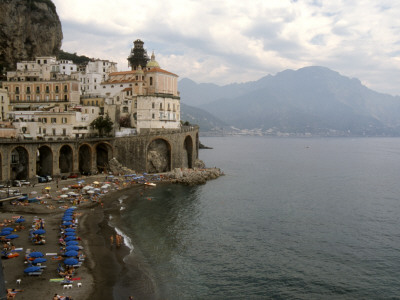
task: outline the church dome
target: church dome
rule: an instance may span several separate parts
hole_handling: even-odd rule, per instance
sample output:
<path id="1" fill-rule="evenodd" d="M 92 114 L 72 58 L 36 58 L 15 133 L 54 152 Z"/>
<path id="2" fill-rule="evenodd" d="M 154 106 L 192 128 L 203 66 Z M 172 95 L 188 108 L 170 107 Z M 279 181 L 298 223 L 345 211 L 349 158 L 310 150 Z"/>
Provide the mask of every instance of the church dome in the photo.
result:
<path id="1" fill-rule="evenodd" d="M 154 51 L 151 56 L 151 60 L 147 63 L 146 68 L 160 68 L 159 64 L 158 63 L 155 59 L 155 56 Z"/>

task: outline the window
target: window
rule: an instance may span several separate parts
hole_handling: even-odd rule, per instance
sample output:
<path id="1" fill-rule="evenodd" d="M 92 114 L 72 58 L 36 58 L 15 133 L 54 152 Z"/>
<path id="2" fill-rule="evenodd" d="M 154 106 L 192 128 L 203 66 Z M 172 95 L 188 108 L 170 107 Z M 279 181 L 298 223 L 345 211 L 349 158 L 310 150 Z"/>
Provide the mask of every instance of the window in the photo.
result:
<path id="1" fill-rule="evenodd" d="M 67 123 L 67 118 L 65 117 L 62 118 L 62 123 L 65 124 Z"/>
<path id="2" fill-rule="evenodd" d="M 55 88 L 55 92 L 58 93 L 59 93 L 59 86 L 56 86 Z"/>
<path id="3" fill-rule="evenodd" d="M 98 100 L 96 100 L 96 106 L 98 106 Z"/>
<path id="4" fill-rule="evenodd" d="M 40 87 L 38 85 L 36 88 L 36 93 L 40 93 Z"/>
<path id="5" fill-rule="evenodd" d="M 46 86 L 45 91 L 47 93 L 49 93 L 49 86 Z"/>
<path id="6" fill-rule="evenodd" d="M 128 107 L 124 106 L 123 108 L 123 112 L 126 113 L 128 113 Z"/>
<path id="7" fill-rule="evenodd" d="M 46 128 L 44 128 L 43 131 L 43 135 L 46 135 Z"/>
<path id="8" fill-rule="evenodd" d="M 162 108 L 162 103 L 160 103 L 160 111 Z"/>
<path id="9" fill-rule="evenodd" d="M 168 110 L 170 110 L 170 103 L 168 103 Z"/>
<path id="10" fill-rule="evenodd" d="M 152 103 L 152 107 L 154 110 L 155 106 L 155 103 L 153 101 Z"/>
<path id="11" fill-rule="evenodd" d="M 134 120 L 137 120 L 137 113 L 135 113 L 133 114 Z"/>
<path id="12" fill-rule="evenodd" d="M 42 123 L 47 123 L 47 118 L 42 118 Z"/>
<path id="13" fill-rule="evenodd" d="M 16 98 L 16 101 L 19 101 L 19 96 L 17 94 Z"/>
<path id="14" fill-rule="evenodd" d="M 135 100 L 134 103 L 134 108 L 137 108 L 137 100 Z"/>
<path id="15" fill-rule="evenodd" d="M 40 96 L 38 95 L 36 95 L 36 101 L 39 102 L 40 100 Z"/>
<path id="16" fill-rule="evenodd" d="M 29 95 L 27 97 L 27 101 L 30 101 L 31 99 Z"/>
<path id="17" fill-rule="evenodd" d="M 61 130 L 63 131 L 62 135 L 65 136 L 66 136 L 66 129 L 64 128 Z"/>
<path id="18" fill-rule="evenodd" d="M 19 94 L 19 87 L 16 87 L 15 92 L 17 94 Z"/>
<path id="19" fill-rule="evenodd" d="M 64 85 L 64 92 L 67 92 L 68 90 L 68 85 Z"/>
<path id="20" fill-rule="evenodd" d="M 12 160 L 12 163 L 18 163 L 17 155 L 16 154 L 12 154 L 11 156 Z"/>
<path id="21" fill-rule="evenodd" d="M 153 79 L 154 78 L 150 77 L 150 85 L 153 85 Z"/>
<path id="22" fill-rule="evenodd" d="M 52 134 L 55 135 L 56 135 L 56 129 L 54 127 L 52 130 Z"/>
<path id="23" fill-rule="evenodd" d="M 51 123 L 54 124 L 56 123 L 57 119 L 55 118 L 51 118 Z"/>
<path id="24" fill-rule="evenodd" d="M 39 134 L 43 133 L 42 132 L 42 128 L 40 126 L 39 128 Z"/>
<path id="25" fill-rule="evenodd" d="M 153 112 L 152 116 L 152 119 L 155 119 L 155 114 Z"/>
<path id="26" fill-rule="evenodd" d="M 120 87 L 123 87 L 123 84 L 121 84 Z"/>
<path id="27" fill-rule="evenodd" d="M 31 91 L 29 85 L 26 89 L 26 93 L 29 94 L 30 94 Z"/>
<path id="28" fill-rule="evenodd" d="M 66 95 L 64 95 L 64 100 L 67 101 L 68 101 L 68 96 Z"/>

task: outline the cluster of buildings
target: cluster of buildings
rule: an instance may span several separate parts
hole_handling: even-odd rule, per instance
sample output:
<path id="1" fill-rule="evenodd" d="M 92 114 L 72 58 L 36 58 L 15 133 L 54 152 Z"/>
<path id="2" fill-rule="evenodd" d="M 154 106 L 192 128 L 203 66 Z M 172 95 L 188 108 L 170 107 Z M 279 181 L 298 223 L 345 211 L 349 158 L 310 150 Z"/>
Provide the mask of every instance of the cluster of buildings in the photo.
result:
<path id="1" fill-rule="evenodd" d="M 157 129 L 176 129 L 180 127 L 180 98 L 177 86 L 178 76 L 161 68 L 155 58 L 154 52 L 149 58 L 141 40 L 136 40 L 128 58 L 131 71 L 118 72 L 116 63 L 101 59 L 92 60 L 84 65 L 77 65 L 68 60 L 58 60 L 54 57 L 38 57 L 33 61 L 23 61 L 18 63 L 15 71 L 7 72 L 7 80 L 2 82 L 0 86 L 0 139 L 35 140 L 61 140 L 86 138 L 97 136 L 99 132 L 90 125 L 96 118 L 108 116 L 113 123 L 112 135 L 119 136 L 140 134 Z"/>

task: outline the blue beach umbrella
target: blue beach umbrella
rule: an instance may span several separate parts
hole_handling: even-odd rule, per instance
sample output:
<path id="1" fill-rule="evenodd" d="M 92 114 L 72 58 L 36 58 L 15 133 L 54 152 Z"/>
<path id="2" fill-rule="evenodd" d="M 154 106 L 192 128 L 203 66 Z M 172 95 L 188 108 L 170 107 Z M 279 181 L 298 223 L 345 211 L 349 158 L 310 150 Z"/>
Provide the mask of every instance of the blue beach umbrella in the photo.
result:
<path id="1" fill-rule="evenodd" d="M 41 235 L 46 233 L 47 232 L 43 229 L 40 229 L 33 231 L 33 234 L 36 234 Z"/>
<path id="2" fill-rule="evenodd" d="M 71 257 L 78 256 L 78 251 L 72 250 L 68 251 L 63 254 L 68 257 Z"/>
<path id="3" fill-rule="evenodd" d="M 23 271 L 26 273 L 36 272 L 40 270 L 40 267 L 38 266 L 32 266 L 27 268 Z"/>
<path id="4" fill-rule="evenodd" d="M 8 231 L 4 230 L 0 232 L 0 236 L 6 236 L 11 234 L 12 232 L 13 231 Z"/>
<path id="5" fill-rule="evenodd" d="M 67 242 L 70 241 L 76 240 L 76 236 L 68 236 L 63 240 Z"/>
<path id="6" fill-rule="evenodd" d="M 77 234 L 74 232 L 65 232 L 64 234 L 67 236 L 74 236 Z"/>
<path id="7" fill-rule="evenodd" d="M 64 260 L 64 264 L 67 265 L 74 265 L 78 264 L 78 260 L 73 258 L 68 258 Z"/>
<path id="8" fill-rule="evenodd" d="M 74 223 L 66 221 L 61 224 L 64 226 L 69 226 L 73 224 Z"/>
<path id="9" fill-rule="evenodd" d="M 75 232 L 75 229 L 73 228 L 68 228 L 64 230 L 66 231 L 64 232 Z"/>
<path id="10" fill-rule="evenodd" d="M 70 250 L 77 251 L 79 250 L 79 246 L 73 245 L 69 245 L 71 246 L 67 246 L 65 249 L 68 251 L 72 251 Z"/>
<path id="11" fill-rule="evenodd" d="M 12 231 L 15 229 L 11 227 L 6 227 L 1 230 L 3 231 Z"/>
<path id="12" fill-rule="evenodd" d="M 42 253 L 38 251 L 36 252 L 31 252 L 29 255 L 29 257 L 36 258 L 42 257 L 44 256 L 43 253 Z"/>
<path id="13" fill-rule="evenodd" d="M 75 213 L 72 211 L 67 211 L 69 212 L 65 212 L 64 215 L 65 216 L 71 216 Z"/>
<path id="14" fill-rule="evenodd" d="M 78 241 L 74 240 L 70 240 L 72 241 L 68 241 L 66 242 L 66 246 L 72 246 L 79 245 Z"/>
<path id="15" fill-rule="evenodd" d="M 21 218 L 18 219 L 14 222 L 17 223 L 25 222 L 25 219 Z"/>
<path id="16" fill-rule="evenodd" d="M 9 239 L 14 239 L 19 237 L 19 235 L 15 234 L 12 234 L 8 235 L 4 238 Z"/>
<path id="17" fill-rule="evenodd" d="M 38 257 L 40 258 L 36 258 L 31 262 L 34 264 L 46 262 L 48 260 L 46 258 Z"/>
<path id="18" fill-rule="evenodd" d="M 70 216 L 65 216 L 61 219 L 64 221 L 72 221 L 73 218 Z"/>

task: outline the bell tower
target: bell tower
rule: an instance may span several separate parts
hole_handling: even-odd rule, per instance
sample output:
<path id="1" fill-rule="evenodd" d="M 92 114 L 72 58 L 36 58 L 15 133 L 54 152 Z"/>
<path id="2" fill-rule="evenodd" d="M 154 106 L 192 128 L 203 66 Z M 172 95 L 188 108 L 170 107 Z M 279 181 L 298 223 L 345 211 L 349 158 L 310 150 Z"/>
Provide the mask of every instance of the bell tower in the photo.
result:
<path id="1" fill-rule="evenodd" d="M 148 56 L 146 51 L 143 46 L 144 42 L 139 39 L 138 39 L 134 41 L 134 45 L 128 58 L 128 63 L 132 70 L 137 70 L 138 66 L 140 65 L 143 70 L 146 66 L 148 61 L 150 60 Z"/>

